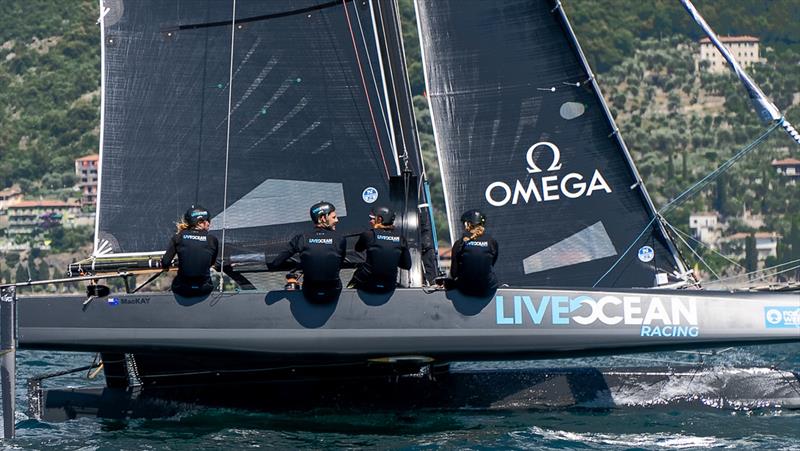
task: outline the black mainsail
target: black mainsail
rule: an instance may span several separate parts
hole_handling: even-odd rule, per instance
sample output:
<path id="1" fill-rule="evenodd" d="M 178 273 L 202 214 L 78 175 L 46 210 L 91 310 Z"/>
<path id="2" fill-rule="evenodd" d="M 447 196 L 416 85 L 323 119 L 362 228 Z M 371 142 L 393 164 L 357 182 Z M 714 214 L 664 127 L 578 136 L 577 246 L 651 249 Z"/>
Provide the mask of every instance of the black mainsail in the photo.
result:
<path id="1" fill-rule="evenodd" d="M 488 214 L 490 230 L 502 247 L 496 268 L 502 282 L 516 286 L 602 287 L 648 287 L 666 283 L 685 271 L 655 214 L 652 204 L 613 121 L 558 0 L 512 0 L 503 2 L 440 0 L 416 0 L 427 87 L 452 235 L 458 236 L 460 213 L 477 207 Z"/>
<path id="2" fill-rule="evenodd" d="M 393 148 L 385 100 L 384 82 L 369 2 L 304 0 L 282 1 L 239 0 L 232 2 L 197 0 L 159 1 L 113 2 L 103 22 L 103 111 L 101 143 L 101 171 L 95 255 L 160 252 L 183 210 L 197 202 L 212 212 L 212 229 L 231 249 L 268 252 L 286 241 L 309 221 L 308 206 L 322 199 L 335 203 L 345 234 L 362 230 L 372 203 L 389 201 L 389 177 L 400 175 L 401 168 Z"/>

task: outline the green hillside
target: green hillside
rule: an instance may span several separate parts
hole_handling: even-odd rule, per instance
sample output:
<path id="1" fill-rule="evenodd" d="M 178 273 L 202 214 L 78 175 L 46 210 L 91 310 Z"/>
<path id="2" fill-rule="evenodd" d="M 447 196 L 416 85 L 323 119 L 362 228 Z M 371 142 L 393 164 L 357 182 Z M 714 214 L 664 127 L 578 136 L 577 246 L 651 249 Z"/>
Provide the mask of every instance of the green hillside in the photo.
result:
<path id="1" fill-rule="evenodd" d="M 3 1 L 3 12 L 0 16 L 0 135 L 0 188 L 19 182 L 26 189 L 34 182 L 45 182 L 45 187 L 58 188 L 71 186 L 75 181 L 71 176 L 74 158 L 97 151 L 98 143 L 100 63 L 99 54 L 99 28 L 97 24 L 97 2 L 92 0 L 61 2 L 47 0 L 15 1 Z"/>

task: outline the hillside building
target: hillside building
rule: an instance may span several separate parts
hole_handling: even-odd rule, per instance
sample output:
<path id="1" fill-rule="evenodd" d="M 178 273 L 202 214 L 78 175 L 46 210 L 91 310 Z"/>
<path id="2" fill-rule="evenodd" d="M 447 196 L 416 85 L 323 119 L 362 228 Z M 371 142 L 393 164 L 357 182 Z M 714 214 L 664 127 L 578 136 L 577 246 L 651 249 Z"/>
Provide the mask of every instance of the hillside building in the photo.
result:
<path id="1" fill-rule="evenodd" d="M 12 187 L 0 190 L 0 214 L 6 210 L 7 206 L 16 204 L 22 201 L 23 195 L 21 189 L 17 186 L 12 186 Z"/>
<path id="2" fill-rule="evenodd" d="M 82 208 L 87 207 L 96 207 L 98 188 L 99 155 L 93 154 L 79 158 L 75 160 L 75 171 L 78 178 L 78 184 L 82 194 L 80 204 Z"/>
<path id="3" fill-rule="evenodd" d="M 792 158 L 786 158 L 788 159 L 777 160 L 773 160 L 771 164 L 773 168 L 775 168 L 778 174 L 789 178 L 790 184 L 794 185 L 799 178 L 800 180 L 800 160 Z"/>
<path id="4" fill-rule="evenodd" d="M 21 235 L 29 235 L 40 229 L 46 228 L 49 224 L 61 223 L 66 218 L 71 217 L 80 212 L 80 204 L 76 202 L 66 202 L 58 200 L 36 200 L 32 201 L 21 201 L 13 205 L 8 206 L 7 210 L 8 220 L 8 226 L 6 233 L 9 238 Z"/>
<path id="5" fill-rule="evenodd" d="M 751 36 L 729 36 L 725 37 L 720 37 L 720 41 L 726 46 L 740 65 L 745 67 L 761 61 L 759 54 L 759 38 Z M 707 36 L 699 41 L 700 47 L 700 61 L 709 61 L 708 71 L 712 73 L 723 73 L 729 70 L 727 63 L 723 56 L 710 40 Z"/>
<path id="6" fill-rule="evenodd" d="M 759 263 L 762 264 L 767 257 L 773 257 L 777 256 L 777 246 L 778 242 L 781 237 L 775 232 L 757 232 L 753 234 L 755 237 Z M 746 240 L 750 233 L 740 232 L 721 239 L 721 243 L 724 249 L 736 258 L 744 258 L 745 254 L 745 250 Z"/>
<path id="7" fill-rule="evenodd" d="M 711 212 L 699 212 L 691 214 L 689 220 L 689 227 L 692 232 L 694 238 L 715 249 L 717 242 L 721 236 L 722 226 L 717 212 L 713 211 Z"/>

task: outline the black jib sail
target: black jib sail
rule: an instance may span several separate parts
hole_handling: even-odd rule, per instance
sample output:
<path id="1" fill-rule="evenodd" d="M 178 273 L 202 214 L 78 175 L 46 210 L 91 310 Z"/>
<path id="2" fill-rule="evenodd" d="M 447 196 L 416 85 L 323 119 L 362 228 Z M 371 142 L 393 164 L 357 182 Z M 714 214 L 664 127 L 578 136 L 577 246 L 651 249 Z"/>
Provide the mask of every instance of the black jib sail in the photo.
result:
<path id="1" fill-rule="evenodd" d="M 477 207 L 488 215 L 488 229 L 500 244 L 500 258 L 496 267 L 501 282 L 513 285 L 575 287 L 587 286 L 642 287 L 665 283 L 684 270 L 654 213 L 653 207 L 557 0 L 514 0 L 496 1 L 416 0 L 428 93 L 446 198 L 451 231 L 458 239 L 460 213 Z"/>
<path id="2" fill-rule="evenodd" d="M 213 233 L 224 239 L 229 248 L 268 253 L 310 224 L 308 208 L 321 199 L 335 203 L 344 233 L 355 233 L 366 227 L 368 212 L 374 204 L 389 201 L 389 180 L 402 170 L 392 146 L 379 51 L 376 47 L 371 4 L 363 1 L 293 1 L 119 0 L 105 3 L 103 50 L 103 104 L 100 189 L 95 255 L 162 251 L 177 219 L 188 206 L 197 202 L 211 211 Z"/>

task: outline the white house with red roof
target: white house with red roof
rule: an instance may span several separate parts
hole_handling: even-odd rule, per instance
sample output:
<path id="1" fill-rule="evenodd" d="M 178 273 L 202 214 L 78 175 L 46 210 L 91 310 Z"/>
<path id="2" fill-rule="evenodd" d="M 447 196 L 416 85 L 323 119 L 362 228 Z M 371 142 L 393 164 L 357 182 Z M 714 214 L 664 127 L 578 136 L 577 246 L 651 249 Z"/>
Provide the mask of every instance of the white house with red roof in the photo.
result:
<path id="1" fill-rule="evenodd" d="M 737 61 L 743 68 L 755 63 L 761 62 L 759 54 L 759 38 L 752 36 L 726 36 L 718 38 L 725 45 Z M 710 40 L 707 36 L 699 41 L 700 47 L 700 61 L 709 61 L 708 71 L 714 73 L 722 73 L 729 70 L 725 59 L 719 51 Z"/>

